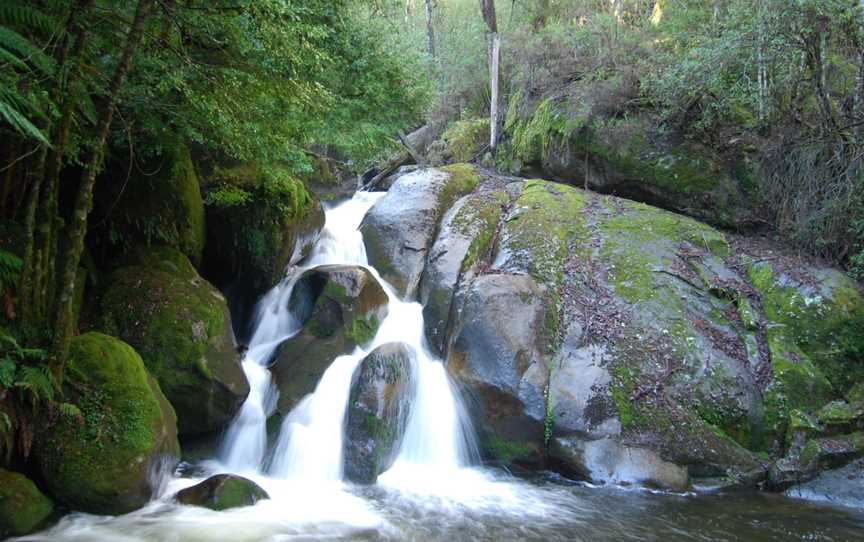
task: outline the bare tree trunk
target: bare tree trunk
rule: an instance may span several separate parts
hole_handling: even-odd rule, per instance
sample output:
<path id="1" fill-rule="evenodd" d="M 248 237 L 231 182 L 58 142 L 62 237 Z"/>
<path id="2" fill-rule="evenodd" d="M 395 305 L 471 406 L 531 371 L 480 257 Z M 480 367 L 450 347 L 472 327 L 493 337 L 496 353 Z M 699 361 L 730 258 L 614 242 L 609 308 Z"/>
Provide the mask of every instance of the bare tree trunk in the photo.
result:
<path id="1" fill-rule="evenodd" d="M 480 0 L 482 14 L 488 30 L 488 47 L 490 82 L 490 150 L 494 153 L 497 147 L 500 127 L 499 102 L 499 95 L 500 39 L 497 28 L 497 21 L 494 0 Z"/>
<path id="2" fill-rule="evenodd" d="M 92 208 L 92 196 L 97 174 L 102 165 L 107 140 L 119 92 L 130 66 L 132 57 L 142 37 L 145 21 L 152 7 L 153 0 L 139 0 L 133 21 L 128 33 L 123 51 L 108 88 L 108 99 L 99 117 L 96 142 L 93 147 L 90 159 L 83 173 L 76 197 L 69 229 L 69 238 L 55 321 L 51 365 L 52 372 L 58 383 L 62 383 L 63 373 L 73 332 L 72 302 L 77 271 L 83 250 L 89 214 Z"/>
<path id="3" fill-rule="evenodd" d="M 858 57 L 858 65 L 855 77 L 855 83 L 853 115 L 852 121 L 855 125 L 854 133 L 856 141 L 860 144 L 862 141 L 862 127 L 861 123 L 864 122 L 864 89 L 864 0 L 860 0 L 858 5 L 859 7 L 857 16 L 858 22 L 856 45 Z"/>
<path id="4" fill-rule="evenodd" d="M 432 0 L 425 0 L 425 11 L 427 35 L 427 51 L 431 58 L 435 59 L 434 31 L 433 24 Z"/>

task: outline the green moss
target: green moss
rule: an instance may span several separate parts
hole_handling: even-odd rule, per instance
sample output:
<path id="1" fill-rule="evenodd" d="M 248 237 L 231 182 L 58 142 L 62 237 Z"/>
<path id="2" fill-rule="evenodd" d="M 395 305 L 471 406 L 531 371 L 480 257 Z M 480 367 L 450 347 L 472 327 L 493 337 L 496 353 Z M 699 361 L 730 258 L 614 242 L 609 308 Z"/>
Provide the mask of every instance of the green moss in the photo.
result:
<path id="1" fill-rule="evenodd" d="M 358 345 L 365 345 L 372 341 L 380 325 L 378 318 L 374 313 L 368 317 L 362 315 L 357 315 L 354 317 L 345 331 L 345 335 L 352 340 Z"/>
<path id="2" fill-rule="evenodd" d="M 466 162 L 474 158 L 488 141 L 490 127 L 488 118 L 458 121 L 449 126 L 441 137 L 446 145 L 448 154 L 454 163 Z"/>
<path id="3" fill-rule="evenodd" d="M 41 525 L 52 514 L 54 507 L 52 501 L 41 492 L 31 480 L 19 473 L 0 469 L 0 536 L 28 534 Z"/>
<path id="4" fill-rule="evenodd" d="M 108 229 L 110 233 L 110 242 L 127 250 L 139 244 L 166 245 L 180 250 L 195 264 L 200 262 L 206 238 L 204 208 L 197 175 L 188 146 L 172 142 L 165 146 L 164 153 L 157 165 L 155 174 L 148 176 L 138 174 L 127 183 L 126 190 L 110 202 L 111 212 L 108 216 Z"/>
<path id="5" fill-rule="evenodd" d="M 760 295 L 766 316 L 777 342 L 794 343 L 795 347 L 789 346 L 785 350 L 797 350 L 809 359 L 831 383 L 834 390 L 841 393 L 850 388 L 852 384 L 864 378 L 864 334 L 859 333 L 864 321 L 864 302 L 851 280 L 838 271 L 830 270 L 818 270 L 813 272 L 813 281 L 816 285 L 816 293 L 809 293 L 813 288 L 776 276 L 769 262 L 756 263 L 746 259 L 748 277 Z"/>
<path id="6" fill-rule="evenodd" d="M 473 191 L 478 186 L 480 179 L 473 166 L 462 163 L 442 167 L 441 170 L 449 174 L 449 177 L 445 183 L 439 198 L 439 215 L 443 216 L 447 209 L 449 209 L 458 198 Z"/>
<path id="7" fill-rule="evenodd" d="M 484 456 L 494 459 L 503 463 L 510 463 L 521 459 L 530 457 L 537 453 L 537 447 L 532 443 L 527 441 L 509 440 L 504 439 L 494 434 L 489 434 L 481 442 L 481 447 Z"/>
<path id="8" fill-rule="evenodd" d="M 231 386 L 242 386 L 242 373 L 236 369 L 236 353 L 231 340 L 230 320 L 225 299 L 218 291 L 195 274 L 184 255 L 162 248 L 158 254 L 170 254 L 153 265 L 151 255 L 151 266 L 133 266 L 121 268 L 112 274 L 102 300 L 102 314 L 99 323 L 101 329 L 120 337 L 138 350 L 151 374 L 156 378 L 167 396 L 181 413 L 181 429 L 185 432 L 201 431 L 214 422 L 203 417 L 210 411 L 197 402 L 216 377 Z M 178 273 L 174 272 L 175 267 L 182 270 Z"/>
<path id="9" fill-rule="evenodd" d="M 248 506 L 256 501 L 269 498 L 267 494 L 257 486 L 248 481 L 232 477 L 226 480 L 220 487 L 212 502 L 207 507 L 213 510 L 220 511 L 239 507 Z"/>
<path id="10" fill-rule="evenodd" d="M 748 299 L 744 295 L 739 295 L 736 300 L 736 305 L 739 317 L 744 328 L 749 331 L 757 331 L 759 322 L 758 316 Z"/>
<path id="11" fill-rule="evenodd" d="M 127 344 L 115 338 L 92 331 L 75 338 L 72 344 L 66 372 L 66 396 L 82 411 L 82 420 L 61 417 L 46 431 L 38 444 L 37 456 L 41 472 L 53 495 L 72 508 L 99 513 L 123 513 L 143 505 L 149 498 L 147 478 L 150 462 L 159 452 L 180 456 L 176 435 L 176 416 L 155 381 L 147 374 L 140 356 Z"/>
<path id="12" fill-rule="evenodd" d="M 864 417 L 864 404 L 852 405 L 844 401 L 832 401 L 821 408 L 818 413 L 819 421 L 827 425 L 848 425 Z"/>

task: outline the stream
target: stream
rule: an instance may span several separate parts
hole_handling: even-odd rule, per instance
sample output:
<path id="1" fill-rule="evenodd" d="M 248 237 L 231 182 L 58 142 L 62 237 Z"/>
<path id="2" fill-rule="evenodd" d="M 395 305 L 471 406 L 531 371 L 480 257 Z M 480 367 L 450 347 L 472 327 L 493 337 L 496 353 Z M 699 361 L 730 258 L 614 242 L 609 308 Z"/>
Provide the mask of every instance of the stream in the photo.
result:
<path id="1" fill-rule="evenodd" d="M 143 509 L 118 517 L 71 513 L 52 528 L 20 540 L 147 541 L 414 540 L 792 540 L 831 541 L 864 540 L 864 511 L 807 502 L 780 495 L 738 491 L 673 494 L 630 488 L 592 486 L 541 473 L 525 479 L 499 469 L 481 467 L 472 428 L 444 365 L 426 346 L 421 304 L 401 300 L 368 264 L 359 227 L 364 215 L 384 193 L 360 192 L 351 199 L 326 210 L 326 225 L 313 251 L 258 303 L 253 335 L 242 364 L 250 385 L 250 394 L 223 437 L 213 457 L 159 477 L 157 496 Z M 286 416 L 277 434 L 268 435 L 267 420 L 275 410 L 278 394 L 268 367 L 282 342 L 299 332 L 301 325 L 288 308 L 292 288 L 305 270 L 332 263 L 366 266 L 383 286 L 389 298 L 388 313 L 371 343 L 334 359 L 314 390 Z M 372 487 L 343 482 L 342 444 L 344 419 L 353 374 L 361 360 L 376 347 L 397 340 L 413 348 L 414 379 L 410 414 L 395 463 Z M 173 503 L 173 494 L 215 473 L 239 473 L 259 484 L 272 497 L 253 506 L 219 512 Z"/>

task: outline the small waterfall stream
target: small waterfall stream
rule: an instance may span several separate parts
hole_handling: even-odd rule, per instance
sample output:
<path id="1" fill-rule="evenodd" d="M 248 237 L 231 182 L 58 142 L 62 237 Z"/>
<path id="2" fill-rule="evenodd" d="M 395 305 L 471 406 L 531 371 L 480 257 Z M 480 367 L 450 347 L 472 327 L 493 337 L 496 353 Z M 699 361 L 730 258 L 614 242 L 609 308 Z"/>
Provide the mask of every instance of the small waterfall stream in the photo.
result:
<path id="1" fill-rule="evenodd" d="M 289 270 L 282 282 L 262 298 L 257 307 L 255 328 L 243 365 L 251 388 L 249 396 L 227 432 L 219 454 L 219 461 L 228 471 L 265 473 L 273 478 L 310 482 L 339 482 L 342 478 L 343 465 L 342 452 L 343 424 L 353 373 L 364 357 L 377 347 L 388 342 L 402 342 L 412 347 L 416 358 L 411 412 L 393 472 L 385 476 L 391 483 L 400 481 L 398 473 L 416 472 L 416 468 L 431 469 L 456 469 L 467 465 L 476 455 L 469 427 L 442 363 L 430 354 L 425 343 L 422 308 L 418 303 L 402 301 L 368 264 L 362 237 L 358 229 L 366 213 L 383 194 L 358 192 L 352 199 L 326 211 L 325 226 L 309 257 L 298 266 Z M 299 331 L 301 326 L 289 309 L 290 292 L 303 272 L 321 265 L 332 264 L 359 265 L 368 268 L 384 288 L 389 298 L 388 313 L 371 343 L 336 358 L 325 372 L 313 393 L 303 399 L 284 420 L 278 439 L 268 458 L 266 422 L 275 407 L 277 396 L 267 366 L 279 344 Z"/>
<path id="2" fill-rule="evenodd" d="M 858 532 L 858 523 L 824 510 L 776 507 L 777 519 L 754 518 L 752 511 L 767 505 L 763 498 L 738 497 L 740 502 L 703 497 L 651 496 L 637 490 L 591 488 L 542 477 L 528 482 L 499 471 L 478 467 L 472 432 L 444 366 L 426 347 L 421 304 L 401 300 L 368 264 L 359 225 L 367 212 L 384 194 L 359 192 L 350 200 L 327 210 L 324 230 L 309 256 L 287 272 L 283 281 L 264 296 L 257 306 L 255 329 L 242 364 L 250 385 L 250 394 L 223 438 L 215 459 L 186 467 L 186 476 L 168 475 L 159 480 L 159 495 L 144 508 L 119 517 L 69 513 L 50 529 L 24 538 L 35 541 L 114 542 L 185 541 L 384 540 L 523 540 L 544 541 L 648 539 L 692 540 L 787 539 L 792 524 L 810 539 L 832 540 L 821 536 L 829 524 L 837 533 Z M 290 292 L 304 271 L 325 264 L 364 265 L 380 282 L 389 298 L 388 313 L 371 343 L 335 358 L 321 378 L 314 392 L 300 401 L 284 420 L 276 442 L 268 442 L 267 423 L 279 397 L 268 367 L 279 345 L 302 327 L 289 309 Z M 409 345 L 415 353 L 413 387 L 408 420 L 394 465 L 372 486 L 356 486 L 342 481 L 343 424 L 353 374 L 361 360 L 377 346 L 395 340 Z M 226 472 L 244 475 L 263 487 L 272 498 L 253 505 L 219 512 L 175 503 L 174 494 L 212 475 Z M 808 531 L 800 525 L 821 525 Z"/>

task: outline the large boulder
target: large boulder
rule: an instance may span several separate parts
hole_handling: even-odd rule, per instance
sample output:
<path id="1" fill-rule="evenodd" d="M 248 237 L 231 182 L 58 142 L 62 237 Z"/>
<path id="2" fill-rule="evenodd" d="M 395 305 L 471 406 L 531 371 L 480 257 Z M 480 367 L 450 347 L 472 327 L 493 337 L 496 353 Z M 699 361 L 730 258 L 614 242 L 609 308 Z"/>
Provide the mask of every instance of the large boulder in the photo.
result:
<path id="1" fill-rule="evenodd" d="M 206 174 L 207 187 L 205 191 L 206 214 L 208 227 L 202 274 L 227 294 L 232 303 L 232 313 L 239 322 L 246 322 L 256 299 L 283 279 L 286 267 L 297 262 L 310 251 L 324 225 L 324 213 L 320 203 L 306 188 L 303 182 L 290 174 L 284 167 L 248 164 L 229 168 L 216 168 Z"/>
<path id="2" fill-rule="evenodd" d="M 122 267 L 112 274 L 102 300 L 101 329 L 119 337 L 135 347 L 177 412 L 180 432 L 184 434 L 200 434 L 220 429 L 232 419 L 248 393 L 249 389 L 234 342 L 227 302 L 220 292 L 200 277 L 183 254 L 168 248 L 151 248 L 136 251 L 130 265 Z"/>
<path id="3" fill-rule="evenodd" d="M 403 432 L 408 417 L 412 380 L 411 365 L 414 353 L 410 347 L 402 343 L 387 343 L 377 348 L 362 360 L 353 377 L 346 415 L 343 454 L 345 478 L 353 482 L 368 484 L 374 483 L 379 475 L 391 466 L 398 451 L 399 438 Z"/>
<path id="4" fill-rule="evenodd" d="M 460 303 L 459 315 L 452 327 L 453 337 L 447 360 L 449 371 L 467 392 L 469 404 L 481 434 L 481 444 L 488 457 L 500 460 L 537 464 L 542 462 L 546 402 L 545 395 L 549 375 L 543 342 L 546 311 L 541 290 L 530 276 L 490 274 L 480 276 L 473 280 Z"/>
<path id="5" fill-rule="evenodd" d="M 119 339 L 96 332 L 89 332 L 73 339 L 65 372 L 64 392 L 66 400 L 76 405 L 80 412 L 78 417 L 64 416 L 48 421 L 37 436 L 34 452 L 41 475 L 51 495 L 71 509 L 100 514 L 122 514 L 143 506 L 151 498 L 150 474 L 167 457 L 180 457 L 174 410 L 161 391 L 158 384 L 147 372 L 141 358 L 133 348 Z"/>
<path id="6" fill-rule="evenodd" d="M 424 269 L 419 289 L 431 344 L 445 356 L 453 378 L 467 391 L 487 459 L 541 464 L 548 458 L 559 469 L 599 481 L 625 481 L 680 489 L 687 482 L 678 465 L 688 476 L 726 476 L 743 483 L 766 477 L 770 458 L 782 458 L 790 444 L 790 417 L 831 417 L 835 432 L 858 430 L 855 404 L 836 402 L 859 376 L 860 326 L 864 306 L 856 286 L 841 273 L 773 251 L 753 241 L 731 238 L 698 221 L 652 207 L 545 181 L 484 177 L 472 193 L 462 198 L 443 214 L 428 256 L 417 261 Z M 639 462 L 606 461 L 604 477 L 585 467 L 586 450 L 636 451 Z M 403 208 L 412 206 L 408 193 L 400 195 Z"/>
<path id="7" fill-rule="evenodd" d="M 302 325 L 302 330 L 283 343 L 273 368 L 274 380 L 280 392 L 279 409 L 283 414 L 287 413 L 306 395 L 312 392 L 323 374 L 337 356 L 352 352 L 356 346 L 370 343 L 387 314 L 388 296 L 376 279 L 367 269 L 358 266 L 328 265 L 306 271 L 297 280 L 288 302 L 292 312 Z"/>
<path id="8" fill-rule="evenodd" d="M 432 246 L 439 220 L 457 198 L 472 191 L 479 184 L 479 177 L 470 166 L 457 165 L 441 169 L 419 169 L 398 178 L 386 195 L 377 202 L 367 214 L 361 227 L 370 264 L 378 270 L 384 280 L 391 284 L 401 297 L 412 298 L 416 293 L 429 250 Z"/>
<path id="9" fill-rule="evenodd" d="M 208 508 L 217 511 L 221 511 L 237 507 L 252 506 L 261 500 L 270 499 L 269 494 L 254 482 L 240 476 L 229 474 L 219 474 L 211 477 L 198 484 L 180 491 L 175 496 L 176 501 L 181 504 Z"/>
<path id="10" fill-rule="evenodd" d="M 102 247 L 112 254 L 130 249 L 142 244 L 164 245 L 173 247 L 185 254 L 194 265 L 200 264 L 205 242 L 205 216 L 198 175 L 187 145 L 175 142 L 168 142 L 163 145 L 161 154 L 130 170 L 124 165 L 110 165 L 106 173 L 113 179 L 98 184 L 94 213 L 96 217 L 104 216 L 105 226 L 94 230 L 94 234 L 107 233 L 99 236 L 97 256 L 103 255 Z"/>
<path id="11" fill-rule="evenodd" d="M 584 108 L 571 118 L 552 99 L 539 103 L 529 114 L 508 117 L 505 142 L 498 156 L 500 166 L 517 174 L 541 175 L 545 178 L 646 203 L 701 219 L 717 225 L 736 227 L 753 220 L 753 169 L 744 155 L 732 160 L 722 157 L 712 149 L 686 141 L 670 141 L 661 136 L 655 122 L 646 116 L 630 115 L 626 118 L 604 119 Z"/>
<path id="12" fill-rule="evenodd" d="M 16 472 L 0 469 L 0 536 L 26 535 L 44 523 L 54 510 L 53 502 L 41 492 L 31 480 L 22 474 Z"/>

